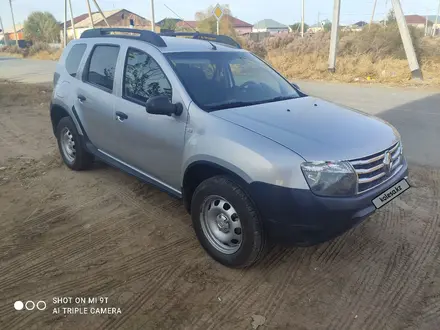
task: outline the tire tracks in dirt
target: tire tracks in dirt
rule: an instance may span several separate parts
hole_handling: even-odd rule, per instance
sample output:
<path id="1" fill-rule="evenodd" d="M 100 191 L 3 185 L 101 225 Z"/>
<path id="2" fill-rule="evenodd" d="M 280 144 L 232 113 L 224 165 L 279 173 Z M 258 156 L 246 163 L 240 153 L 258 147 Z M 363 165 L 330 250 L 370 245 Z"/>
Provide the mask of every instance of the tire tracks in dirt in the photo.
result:
<path id="1" fill-rule="evenodd" d="M 159 269 L 157 276 L 153 276 L 151 283 L 150 288 L 144 291 L 136 298 L 132 301 L 130 305 L 119 318 L 115 319 L 110 319 L 100 325 L 99 329 L 107 329 L 105 330 L 119 329 L 134 315 L 138 312 L 151 297 L 165 285 L 171 282 L 176 276 L 173 274 L 178 273 L 179 267 L 170 267 L 163 269 Z"/>
<path id="2" fill-rule="evenodd" d="M 27 313 L 24 317 L 21 315 L 17 318 L 15 313 L 15 317 L 11 317 L 6 329 L 10 330 L 15 329 L 29 329 L 31 324 L 36 322 L 50 324 L 53 316 L 51 312 L 51 308 L 49 306 L 46 313 Z M 96 287 L 93 288 L 93 292 L 90 292 L 90 287 L 87 287 L 88 291 L 74 291 L 78 294 L 73 294 L 73 292 L 68 292 L 62 296 L 65 297 L 82 297 L 101 296 L 105 296 L 104 294 L 109 286 L 112 286 L 113 281 L 105 277 L 102 277 Z M 58 304 L 55 306 L 60 308 L 67 307 L 78 307 L 78 305 L 71 306 L 64 304 Z M 52 301 L 53 296 L 47 300 Z M 58 314 L 62 317 L 65 315 Z M 67 314 L 64 316 L 72 316 Z"/>
<path id="3" fill-rule="evenodd" d="M 38 277 L 39 274 L 44 274 L 53 267 L 53 262 L 43 262 L 36 265 L 26 263 L 24 268 L 19 269 L 19 275 L 14 276 L 12 280 L 6 283 L 5 288 L 6 286 L 9 290 L 16 291 L 15 289 L 18 285 L 18 283 L 24 281 L 29 278 Z M 70 246 L 63 246 L 63 248 L 58 250 L 53 254 L 51 254 L 51 258 L 48 260 L 50 261 L 54 258 L 59 260 L 66 259 L 71 255 L 74 255 L 82 252 L 83 251 L 87 251 L 95 246 L 99 246 L 103 242 L 104 242 L 108 239 L 105 236 L 101 239 L 93 242 L 92 246 L 85 244 L 77 244 L 81 242 L 75 241 L 71 243 L 74 249 L 70 249 Z M 63 251 L 72 251 L 67 255 L 63 255 Z M 56 288 L 58 291 L 63 287 L 59 285 Z M 77 237 L 81 239 L 85 235 L 78 235 Z M 78 284 L 73 287 L 77 288 Z M 66 266 L 65 262 L 62 266 Z M 75 261 L 71 261 L 72 264 Z M 72 286 L 72 283 L 68 284 Z M 0 311 L 0 317 L 2 314 Z M 36 290 L 38 293 L 39 289 Z"/>
<path id="4" fill-rule="evenodd" d="M 167 213 L 168 212 L 176 208 L 180 207 L 180 205 L 176 205 L 175 201 L 172 200 L 172 197 L 166 197 L 170 200 L 165 203 L 165 208 L 162 206 L 158 206 L 149 203 L 150 208 L 147 208 L 136 200 L 128 191 L 121 190 L 117 196 L 124 202 L 135 207 L 144 213 L 147 217 L 147 224 L 157 220 L 158 218 L 165 219 L 174 225 L 181 225 L 182 223 L 170 217 Z M 171 210 L 167 210 L 166 206 L 170 206 Z"/>
<path id="5" fill-rule="evenodd" d="M 404 304 L 411 294 L 412 289 L 415 285 L 411 285 L 411 279 L 416 278 L 421 271 L 421 267 L 423 266 L 433 247 L 438 240 L 439 234 L 436 227 L 438 226 L 438 215 L 435 220 L 428 223 L 422 235 L 424 239 L 423 243 L 415 248 L 412 252 L 410 258 L 407 258 L 402 265 L 403 271 L 398 273 L 400 275 L 398 279 L 392 281 L 385 299 L 384 300 L 380 299 L 380 295 L 375 295 L 375 298 L 370 305 L 376 307 L 372 310 L 371 314 L 376 316 L 367 319 L 365 326 L 366 328 L 375 329 L 380 329 L 386 327 L 387 318 L 385 318 L 384 314 L 391 313 L 390 308 L 394 307 L 395 309 L 396 304 Z"/>
<path id="6" fill-rule="evenodd" d="M 271 289 L 272 293 L 268 297 L 264 305 L 260 310 L 263 311 L 265 317 L 267 322 L 269 322 L 276 316 L 277 304 L 282 304 L 284 296 L 285 296 L 287 287 L 292 283 L 292 281 L 297 275 L 299 268 L 298 266 L 301 265 L 307 256 L 307 251 L 303 247 L 302 249 L 294 251 L 292 257 L 295 257 L 295 254 L 298 254 L 297 258 L 291 261 L 287 269 L 279 279 L 278 283 Z"/>
<path id="7" fill-rule="evenodd" d="M 235 310 L 239 305 L 244 303 L 249 300 L 251 295 L 260 284 L 266 281 L 266 278 L 276 271 L 285 258 L 289 258 L 293 253 L 293 249 L 288 250 L 279 248 L 279 250 L 268 256 L 261 262 L 259 267 L 255 267 L 255 270 L 259 272 L 259 275 L 257 279 L 252 277 L 252 273 L 254 270 L 247 270 L 245 269 L 241 271 L 242 275 L 241 280 L 237 282 L 240 284 L 240 288 L 233 288 L 233 284 L 229 284 L 221 291 L 216 294 L 211 300 L 211 302 L 215 301 L 217 296 L 221 296 L 224 303 L 217 309 L 214 315 L 210 315 L 206 320 L 201 319 L 197 319 L 191 324 L 191 328 L 210 329 L 214 327 L 229 314 L 231 310 Z M 225 303 L 230 300 L 230 303 Z"/>
<path id="8" fill-rule="evenodd" d="M 87 292 L 86 296 L 90 296 L 89 289 L 97 289 L 90 284 L 97 283 L 105 288 L 105 292 L 118 289 L 136 280 L 147 277 L 152 273 L 163 271 L 169 272 L 168 268 L 174 263 L 176 265 L 171 267 L 178 268 L 182 265 L 180 257 L 191 252 L 192 248 L 197 247 L 195 243 L 187 249 L 175 249 L 176 246 L 182 246 L 181 241 L 172 242 L 166 246 L 155 249 L 139 257 L 143 260 L 139 260 L 134 258 L 127 263 L 123 263 L 124 257 L 113 260 L 121 265 L 119 270 L 113 270 L 100 267 L 88 272 L 86 277 L 76 278 L 60 283 L 54 283 L 48 287 L 46 287 L 42 290 L 38 288 L 33 292 L 25 292 L 29 296 L 48 296 L 50 297 L 59 296 L 61 291 L 63 296 L 81 296 L 80 292 Z M 4 312 L 0 314 L 0 318 L 6 318 L 15 311 L 7 307 L 10 304 L 6 304 L 0 308 Z M 127 276 L 125 280 L 113 278 L 110 273 L 118 274 L 126 272 L 128 270 L 131 274 Z M 153 269 L 149 269 L 146 265 L 152 265 Z M 179 264 L 175 263 L 179 259 Z"/>
<path id="9" fill-rule="evenodd" d="M 97 199 L 91 200 L 78 206 L 73 209 L 67 210 L 65 204 L 44 214 L 40 215 L 34 219 L 30 220 L 25 226 L 30 228 L 32 223 L 40 226 L 44 223 L 46 224 L 53 223 L 52 221 L 62 216 L 67 217 L 71 217 L 83 210 L 88 205 L 94 202 L 104 201 L 107 196 L 105 195 Z M 26 244 L 27 249 L 32 253 L 28 254 L 22 254 L 20 258 L 10 263 L 6 263 L 4 268 L 0 269 L 0 281 L 3 276 L 11 276 L 10 269 L 16 269 L 20 264 L 24 264 L 31 260 L 35 259 L 47 252 L 44 246 L 35 250 L 33 245 L 39 245 L 39 241 L 32 244 Z M 60 238 L 53 242 L 52 246 L 54 250 L 58 247 L 62 246 L 64 247 L 67 242 L 74 240 L 79 233 L 74 232 L 70 232 L 69 235 Z M 27 252 L 22 249 L 21 253 Z"/>
<path id="10" fill-rule="evenodd" d="M 53 243 L 49 252 L 51 259 L 47 259 L 40 263 L 35 264 L 31 261 L 38 259 L 47 255 L 47 247 L 43 246 L 36 250 L 32 250 L 29 254 L 22 254 L 19 259 L 15 260 L 8 264 L 6 264 L 7 268 L 16 270 L 17 272 L 21 272 L 20 265 L 26 265 L 34 274 L 42 271 L 51 264 L 53 259 L 65 258 L 80 252 L 84 249 L 83 245 L 78 245 L 76 240 L 84 238 L 88 234 L 82 227 L 78 227 L 79 230 L 75 231 L 69 231 L 67 235 L 60 238 Z M 72 210 L 65 213 L 70 217 L 83 210 L 84 210 L 86 205 L 97 201 L 99 203 L 106 199 L 106 195 L 85 203 Z M 51 214 L 55 216 L 45 220 L 46 222 L 50 222 L 63 214 L 64 207 L 62 205 L 60 210 L 54 210 L 57 211 Z M 102 221 L 106 224 L 97 232 L 100 233 L 105 230 L 110 226 L 114 225 L 110 222 Z M 2 273 L 0 270 L 0 281 L 4 275 L 5 276 L 11 277 L 11 272 L 6 269 Z M 32 275 L 27 273 L 18 278 L 10 278 L 10 281 L 18 282 L 22 276 L 27 276 Z M 52 213 L 49 212 L 39 217 L 39 218 L 44 219 L 45 215 Z M 69 255 L 64 255 L 65 251 L 70 251 Z M 95 243 L 108 239 L 104 236 L 101 241 Z M 72 250 L 69 246 L 73 246 Z"/>

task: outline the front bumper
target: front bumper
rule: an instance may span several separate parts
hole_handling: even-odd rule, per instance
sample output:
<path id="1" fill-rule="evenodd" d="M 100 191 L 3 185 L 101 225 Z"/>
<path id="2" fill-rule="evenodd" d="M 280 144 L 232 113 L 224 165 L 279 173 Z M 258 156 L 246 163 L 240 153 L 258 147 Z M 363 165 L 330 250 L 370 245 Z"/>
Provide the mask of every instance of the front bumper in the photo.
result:
<path id="1" fill-rule="evenodd" d="M 408 176 L 408 169 L 405 161 L 402 169 L 390 179 L 377 187 L 364 193 L 351 197 L 321 197 L 314 194 L 309 190 L 287 188 L 259 182 L 250 183 L 250 193 L 257 206 L 260 213 L 264 220 L 264 226 L 270 238 L 276 242 L 305 246 L 317 244 L 338 236 L 361 222 L 373 213 L 376 209 L 372 202 L 372 200 L 395 184 Z"/>

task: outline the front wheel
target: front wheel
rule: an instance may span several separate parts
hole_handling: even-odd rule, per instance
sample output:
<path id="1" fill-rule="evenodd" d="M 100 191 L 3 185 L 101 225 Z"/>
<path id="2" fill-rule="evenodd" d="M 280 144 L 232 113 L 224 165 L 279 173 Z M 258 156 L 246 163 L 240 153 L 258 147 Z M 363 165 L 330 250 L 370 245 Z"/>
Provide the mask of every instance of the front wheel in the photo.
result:
<path id="1" fill-rule="evenodd" d="M 241 187 L 228 176 L 215 176 L 204 181 L 197 187 L 192 199 L 191 210 L 192 222 L 197 236 L 201 244 L 211 257 L 226 266 L 239 268 L 249 266 L 258 261 L 264 254 L 266 246 L 266 238 L 263 231 L 262 222 L 254 204 Z"/>

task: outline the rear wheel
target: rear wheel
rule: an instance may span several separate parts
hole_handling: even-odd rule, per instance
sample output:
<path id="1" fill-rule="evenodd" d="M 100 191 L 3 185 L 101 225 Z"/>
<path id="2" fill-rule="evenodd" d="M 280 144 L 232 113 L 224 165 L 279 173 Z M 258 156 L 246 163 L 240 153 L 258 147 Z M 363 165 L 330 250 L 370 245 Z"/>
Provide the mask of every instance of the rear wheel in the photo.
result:
<path id="1" fill-rule="evenodd" d="M 266 238 L 263 231 L 262 222 L 254 204 L 241 187 L 228 176 L 215 176 L 204 181 L 197 187 L 191 202 L 191 212 L 194 229 L 201 244 L 211 257 L 223 264 L 230 267 L 246 267 L 256 262 L 264 255 L 266 244 Z"/>
<path id="2" fill-rule="evenodd" d="M 79 134 L 76 128 L 74 123 L 70 117 L 63 117 L 58 124 L 56 132 L 58 143 L 59 150 L 65 164 L 70 168 L 74 170 L 82 170 L 86 169 L 90 167 L 93 161 L 93 156 L 87 152 L 83 145 Z"/>

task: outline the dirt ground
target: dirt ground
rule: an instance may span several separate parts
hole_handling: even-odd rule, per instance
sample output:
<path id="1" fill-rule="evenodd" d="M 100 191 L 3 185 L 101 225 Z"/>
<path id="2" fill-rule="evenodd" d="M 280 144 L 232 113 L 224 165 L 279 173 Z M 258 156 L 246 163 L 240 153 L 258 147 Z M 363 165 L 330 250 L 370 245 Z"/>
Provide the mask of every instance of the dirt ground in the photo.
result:
<path id="1" fill-rule="evenodd" d="M 274 247 L 266 258 L 250 269 L 230 270 L 211 260 L 198 244 L 188 216 L 180 202 L 125 174 L 99 163 L 92 170 L 78 173 L 69 170 L 61 162 L 51 130 L 48 108 L 50 87 L 0 83 L 0 329 L 257 329 L 438 329 L 440 316 L 440 220 L 439 213 L 440 171 L 434 168 L 411 166 L 412 189 L 379 211 L 366 222 L 337 239 L 312 248 L 292 248 Z M 19 311 L 14 309 L 14 301 L 46 301 L 47 310 Z M 101 297 L 109 299 L 102 303 L 74 303 L 75 297 Z M 92 307 L 120 308 L 121 314 L 92 314 Z M 55 297 L 72 297 L 72 303 L 56 304 Z M 79 307 L 75 314 L 64 314 L 62 307 Z M 62 311 L 54 314 L 54 307 Z"/>

